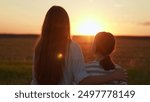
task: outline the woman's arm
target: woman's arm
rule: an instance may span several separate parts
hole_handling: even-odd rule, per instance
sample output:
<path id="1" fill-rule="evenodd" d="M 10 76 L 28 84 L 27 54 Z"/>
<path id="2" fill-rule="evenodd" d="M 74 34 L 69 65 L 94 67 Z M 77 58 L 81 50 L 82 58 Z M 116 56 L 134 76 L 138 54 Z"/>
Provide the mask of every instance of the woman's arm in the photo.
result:
<path id="1" fill-rule="evenodd" d="M 113 72 L 107 75 L 103 76 L 89 76 L 80 81 L 79 84 L 86 85 L 92 85 L 93 84 L 94 85 L 99 84 L 103 84 L 111 81 L 118 80 L 123 80 L 123 81 L 127 80 L 127 73 L 123 70 L 118 69 Z"/>

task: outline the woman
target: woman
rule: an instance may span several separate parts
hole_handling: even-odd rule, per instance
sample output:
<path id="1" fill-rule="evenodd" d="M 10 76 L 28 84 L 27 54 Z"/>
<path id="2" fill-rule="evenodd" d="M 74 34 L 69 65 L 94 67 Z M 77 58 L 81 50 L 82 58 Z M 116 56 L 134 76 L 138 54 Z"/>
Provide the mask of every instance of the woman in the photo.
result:
<path id="1" fill-rule="evenodd" d="M 43 25 L 40 39 L 37 44 L 35 50 L 34 60 L 33 65 L 33 77 L 32 84 L 49 84 L 53 85 L 60 84 L 68 84 L 70 85 L 75 83 L 78 84 L 90 84 L 103 83 L 103 82 L 116 79 L 120 80 L 125 78 L 125 76 L 122 76 L 123 71 L 117 71 L 106 77 L 97 76 L 93 77 L 88 76 L 84 68 L 84 61 L 82 53 L 80 47 L 74 42 L 70 39 L 70 25 L 69 18 L 67 13 L 62 7 L 58 6 L 54 6 L 49 9 L 49 10 L 46 15 Z M 116 76 L 120 75 L 120 78 L 116 77 Z M 114 76 L 113 78 L 111 77 Z M 92 80 L 94 79 L 95 81 Z"/>
<path id="2" fill-rule="evenodd" d="M 98 32 L 100 33 L 96 34 L 93 45 L 94 46 L 93 49 L 95 57 L 95 60 L 91 62 L 86 64 L 85 66 L 87 71 L 90 75 L 100 75 L 102 76 L 107 75 L 111 73 L 115 70 L 118 69 L 122 69 L 122 67 L 116 64 L 115 65 L 110 56 L 110 55 L 113 51 L 115 48 L 115 38 L 111 33 L 107 32 Z M 105 84 L 127 84 L 127 82 L 119 81 L 114 81 L 110 82 Z"/>

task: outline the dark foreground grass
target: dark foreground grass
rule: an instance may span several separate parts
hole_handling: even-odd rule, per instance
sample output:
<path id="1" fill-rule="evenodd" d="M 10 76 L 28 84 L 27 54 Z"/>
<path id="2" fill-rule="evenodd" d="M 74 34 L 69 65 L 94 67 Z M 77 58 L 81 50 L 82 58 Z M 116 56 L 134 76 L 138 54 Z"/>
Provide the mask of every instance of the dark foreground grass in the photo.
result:
<path id="1" fill-rule="evenodd" d="M 150 71 L 142 70 L 142 71 L 139 69 L 135 70 L 133 69 L 129 69 L 127 70 L 128 72 L 128 76 L 129 74 L 128 80 L 128 84 L 133 85 L 150 85 Z"/>
<path id="2" fill-rule="evenodd" d="M 3 85 L 15 85 L 13 84 L 17 85 L 21 85 L 19 84 L 25 85 L 30 84 L 31 80 L 31 74 L 32 76 L 31 72 L 32 74 L 31 69 L 31 65 L 32 67 L 31 63 L 23 62 L 14 62 L 16 61 L 12 62 L 8 63 L 10 62 L 3 63 L 5 62 L 1 63 L 0 68 L 0 84 Z"/>
<path id="3" fill-rule="evenodd" d="M 32 73 L 31 66 L 32 66 L 31 63 L 17 62 L 12 62 L 15 64 L 9 63 L 11 64 L 4 64 L 0 66 L 0 84 L 3 85 L 27 85 L 31 83 L 32 76 L 31 73 Z M 148 70 L 141 70 L 140 68 L 134 69 L 128 69 L 130 68 L 127 69 L 128 75 L 128 84 L 133 85 L 150 85 L 150 71 Z"/>
<path id="4" fill-rule="evenodd" d="M 9 61 L 4 61 L 0 63 L 1 67 L 0 65 L 0 84 L 3 85 L 29 85 L 31 83 L 32 77 L 32 65 L 31 61 L 23 62 L 17 61 L 7 62 Z M 133 85 L 150 85 L 150 69 L 143 66 L 143 67 L 139 68 L 141 67 L 132 68 L 134 67 L 130 68 L 128 66 L 127 70 L 128 74 L 128 84 Z"/>

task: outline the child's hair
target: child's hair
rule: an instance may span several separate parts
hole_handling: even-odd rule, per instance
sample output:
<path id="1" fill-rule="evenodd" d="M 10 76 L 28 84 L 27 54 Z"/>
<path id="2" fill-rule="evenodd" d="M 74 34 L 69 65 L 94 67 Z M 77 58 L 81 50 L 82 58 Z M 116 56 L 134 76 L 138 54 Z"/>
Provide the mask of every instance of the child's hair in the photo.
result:
<path id="1" fill-rule="evenodd" d="M 115 68 L 115 66 L 111 58 L 110 59 L 110 55 L 113 51 L 115 47 L 115 39 L 113 35 L 111 33 L 107 32 L 99 32 L 95 37 L 94 43 L 95 45 L 95 53 L 98 54 L 102 55 L 104 56 L 104 60 L 103 58 L 99 63 L 104 69 L 105 70 L 110 70 Z"/>

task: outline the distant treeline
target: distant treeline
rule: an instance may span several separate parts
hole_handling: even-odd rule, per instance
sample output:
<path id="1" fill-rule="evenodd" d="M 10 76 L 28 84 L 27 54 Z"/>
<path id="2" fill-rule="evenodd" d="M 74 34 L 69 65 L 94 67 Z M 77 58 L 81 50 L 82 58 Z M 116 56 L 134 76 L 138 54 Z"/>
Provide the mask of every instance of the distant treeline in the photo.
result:
<path id="1" fill-rule="evenodd" d="M 150 36 L 116 36 L 116 38 L 123 39 L 130 39 L 143 40 L 150 40 Z"/>
<path id="2" fill-rule="evenodd" d="M 0 34 L 0 38 L 36 38 L 40 36 L 37 34 Z"/>
<path id="3" fill-rule="evenodd" d="M 36 38 L 40 36 L 41 35 L 35 34 L 0 34 L 0 38 Z M 150 40 L 150 36 L 116 36 L 114 37 L 121 39 L 119 38 L 124 39 L 140 39 L 143 40 L 141 39 L 146 40 Z M 82 36 L 77 35 L 73 36 L 73 39 L 78 39 L 78 38 L 82 39 L 89 38 L 94 38 L 94 36 Z"/>
<path id="4" fill-rule="evenodd" d="M 150 36 L 115 36 L 117 40 L 118 39 L 124 39 L 131 40 L 129 39 L 142 40 L 150 40 Z M 73 39 L 80 39 L 78 38 L 82 39 L 86 39 L 84 38 L 90 39 L 94 39 L 94 36 L 73 36 Z"/>

